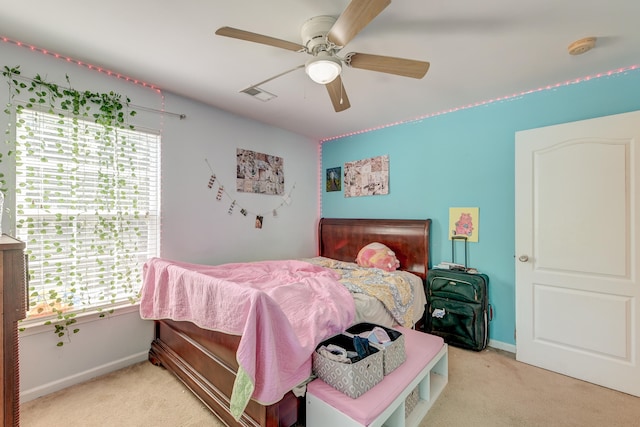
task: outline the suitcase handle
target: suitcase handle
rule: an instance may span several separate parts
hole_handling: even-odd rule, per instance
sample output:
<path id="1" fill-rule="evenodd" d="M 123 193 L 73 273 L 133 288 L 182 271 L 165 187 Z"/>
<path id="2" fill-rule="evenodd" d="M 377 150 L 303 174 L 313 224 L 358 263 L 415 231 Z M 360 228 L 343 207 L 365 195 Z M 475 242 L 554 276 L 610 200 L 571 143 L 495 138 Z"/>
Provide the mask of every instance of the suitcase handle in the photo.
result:
<path id="1" fill-rule="evenodd" d="M 468 244 L 468 240 L 467 236 L 459 235 L 453 235 L 452 237 L 451 235 L 452 245 L 452 262 L 455 263 L 455 244 L 456 240 L 463 240 L 464 242 L 464 259 L 465 257 L 464 265 L 465 271 L 468 267 L 468 250 L 467 252 Z"/>

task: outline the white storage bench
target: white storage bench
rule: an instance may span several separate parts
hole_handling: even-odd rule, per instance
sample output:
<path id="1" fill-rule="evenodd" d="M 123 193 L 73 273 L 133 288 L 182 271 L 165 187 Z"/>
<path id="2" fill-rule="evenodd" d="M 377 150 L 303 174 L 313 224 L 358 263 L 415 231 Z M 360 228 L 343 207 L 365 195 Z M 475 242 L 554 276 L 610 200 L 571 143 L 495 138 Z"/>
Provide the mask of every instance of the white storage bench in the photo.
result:
<path id="1" fill-rule="evenodd" d="M 306 402 L 306 427 L 324 427 L 328 426 L 343 427 L 369 426 L 374 427 L 417 427 L 422 419 L 431 407 L 448 382 L 448 347 L 440 337 L 401 327 L 397 327 L 405 336 L 406 361 L 374 387 L 356 399 L 352 399 L 319 379 L 314 380 L 307 385 Z M 418 394 L 418 403 L 415 402 L 415 390 Z"/>

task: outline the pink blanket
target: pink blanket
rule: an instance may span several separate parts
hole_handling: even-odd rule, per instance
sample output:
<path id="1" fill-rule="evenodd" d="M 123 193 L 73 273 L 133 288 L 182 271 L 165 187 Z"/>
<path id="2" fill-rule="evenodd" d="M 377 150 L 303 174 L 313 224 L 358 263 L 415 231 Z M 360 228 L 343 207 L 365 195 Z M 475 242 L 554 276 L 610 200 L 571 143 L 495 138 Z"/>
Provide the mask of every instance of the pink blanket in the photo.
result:
<path id="1" fill-rule="evenodd" d="M 311 355 L 319 342 L 349 327 L 356 316 L 354 301 L 348 290 L 338 281 L 339 276 L 331 270 L 300 261 L 266 261 L 208 266 L 152 258 L 144 265 L 144 278 L 140 308 L 141 317 L 145 319 L 170 319 L 178 321 L 189 321 L 203 328 L 241 336 L 236 358 L 240 367 L 232 397 L 232 413 L 238 418 L 251 397 L 259 403 L 267 405 L 279 401 L 287 392 L 311 375 Z"/>

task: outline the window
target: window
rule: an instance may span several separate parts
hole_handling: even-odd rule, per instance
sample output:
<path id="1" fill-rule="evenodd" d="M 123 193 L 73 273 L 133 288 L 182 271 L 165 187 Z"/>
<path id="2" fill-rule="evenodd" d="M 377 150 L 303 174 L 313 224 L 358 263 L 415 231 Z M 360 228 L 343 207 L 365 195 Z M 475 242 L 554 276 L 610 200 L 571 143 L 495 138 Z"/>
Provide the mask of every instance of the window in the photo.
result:
<path id="1" fill-rule="evenodd" d="M 136 300 L 141 286 L 143 264 L 148 258 L 159 254 L 159 194 L 160 136 L 149 132 L 105 127 L 95 123 L 23 108 L 18 111 L 16 119 L 16 236 L 26 243 L 29 257 L 29 303 L 27 320 L 89 310 L 101 311 Z"/>

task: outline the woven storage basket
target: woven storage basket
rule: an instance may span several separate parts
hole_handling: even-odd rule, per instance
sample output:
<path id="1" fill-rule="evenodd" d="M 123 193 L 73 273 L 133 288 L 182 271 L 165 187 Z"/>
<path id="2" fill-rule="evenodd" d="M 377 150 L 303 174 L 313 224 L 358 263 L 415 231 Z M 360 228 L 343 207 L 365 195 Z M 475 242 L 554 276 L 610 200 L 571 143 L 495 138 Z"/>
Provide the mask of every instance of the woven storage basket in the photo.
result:
<path id="1" fill-rule="evenodd" d="M 373 347 L 371 349 L 372 354 L 354 363 L 345 363 L 333 360 L 325 357 L 316 351 L 313 353 L 312 362 L 313 373 L 325 382 L 348 396 L 352 398 L 356 398 L 363 394 L 377 384 L 383 379 L 383 351 Z M 319 344 L 318 348 L 323 345 L 334 344 L 349 351 L 355 351 L 352 337 L 340 334 L 330 338 Z"/>
<path id="2" fill-rule="evenodd" d="M 420 399 L 419 390 L 419 386 L 416 386 L 408 396 L 406 397 L 405 402 L 405 418 L 408 417 L 415 408 Z"/>
<path id="3" fill-rule="evenodd" d="M 405 340 L 404 335 L 397 330 L 367 322 L 354 325 L 346 330 L 345 335 L 356 335 L 373 330 L 374 327 L 379 327 L 385 330 L 391 339 L 391 343 L 385 346 L 372 343 L 372 345 L 379 349 L 383 350 L 383 359 L 384 375 L 387 375 L 406 361 Z"/>

